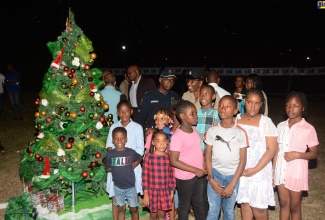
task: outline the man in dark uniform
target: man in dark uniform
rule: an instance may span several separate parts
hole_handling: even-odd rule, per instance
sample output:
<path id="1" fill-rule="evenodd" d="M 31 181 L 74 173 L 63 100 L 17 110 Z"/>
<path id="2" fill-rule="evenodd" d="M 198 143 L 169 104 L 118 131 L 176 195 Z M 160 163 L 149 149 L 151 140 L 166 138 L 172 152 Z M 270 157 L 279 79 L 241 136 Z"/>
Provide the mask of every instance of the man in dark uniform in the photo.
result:
<path id="1" fill-rule="evenodd" d="M 156 112 L 159 108 L 164 108 L 171 111 L 171 104 L 174 98 L 178 98 L 178 94 L 170 90 L 173 87 L 176 77 L 170 69 L 166 69 L 161 72 L 159 80 L 159 87 L 156 89 L 148 92 L 144 94 L 142 101 L 140 105 L 138 116 L 135 121 L 144 127 L 144 128 L 155 127 L 154 116 Z"/>

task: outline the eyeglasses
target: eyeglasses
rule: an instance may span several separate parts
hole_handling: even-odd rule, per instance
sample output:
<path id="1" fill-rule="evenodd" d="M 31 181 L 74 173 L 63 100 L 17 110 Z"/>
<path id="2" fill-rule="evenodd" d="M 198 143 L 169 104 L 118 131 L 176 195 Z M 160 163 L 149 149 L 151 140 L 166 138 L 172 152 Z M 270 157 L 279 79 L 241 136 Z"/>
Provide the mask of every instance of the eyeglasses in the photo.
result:
<path id="1" fill-rule="evenodd" d="M 196 79 L 188 78 L 190 79 L 186 79 L 187 84 L 188 83 L 191 82 L 191 83 L 200 81 L 202 79 Z"/>

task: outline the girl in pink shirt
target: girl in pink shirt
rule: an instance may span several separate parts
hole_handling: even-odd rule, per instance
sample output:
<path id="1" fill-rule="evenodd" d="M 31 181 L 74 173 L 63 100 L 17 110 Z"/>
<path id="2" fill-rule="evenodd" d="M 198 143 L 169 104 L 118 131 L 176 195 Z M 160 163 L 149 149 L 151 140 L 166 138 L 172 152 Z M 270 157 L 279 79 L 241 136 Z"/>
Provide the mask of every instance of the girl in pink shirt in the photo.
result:
<path id="1" fill-rule="evenodd" d="M 176 116 L 180 124 L 172 136 L 170 146 L 170 164 L 175 167 L 175 175 L 179 201 L 178 214 L 178 220 L 187 220 L 191 205 L 192 204 L 194 211 L 195 219 L 200 220 L 206 220 L 207 204 L 207 194 L 206 190 L 207 182 L 205 178 L 206 172 L 204 169 L 204 161 L 200 143 L 200 137 L 195 127 L 198 120 L 196 107 L 189 101 L 181 100 L 176 106 Z"/>
<path id="2" fill-rule="evenodd" d="M 280 219 L 302 219 L 301 209 L 302 192 L 308 190 L 308 160 L 318 158 L 318 141 L 316 132 L 313 126 L 305 121 L 307 106 L 308 105 L 306 97 L 302 92 L 291 92 L 286 99 L 286 111 L 288 118 L 286 121 L 280 123 L 277 127 L 279 135 L 278 138 L 278 150 L 273 161 L 273 167 L 275 171 L 274 176 L 274 183 L 277 187 L 280 200 Z"/>

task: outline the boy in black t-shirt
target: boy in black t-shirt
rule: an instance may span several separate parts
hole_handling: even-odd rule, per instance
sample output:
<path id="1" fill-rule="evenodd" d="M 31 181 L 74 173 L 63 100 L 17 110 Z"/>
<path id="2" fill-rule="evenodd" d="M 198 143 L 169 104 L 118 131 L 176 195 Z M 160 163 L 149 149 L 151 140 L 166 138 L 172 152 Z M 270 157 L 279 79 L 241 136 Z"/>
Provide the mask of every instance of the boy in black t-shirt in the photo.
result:
<path id="1" fill-rule="evenodd" d="M 107 153 L 105 165 L 108 172 L 112 172 L 113 181 L 114 181 L 115 200 L 114 205 L 118 207 L 118 219 L 124 219 L 126 206 L 125 205 L 125 199 L 127 199 L 129 208 L 132 215 L 132 220 L 136 220 L 139 219 L 138 206 L 137 192 L 135 186 L 135 175 L 133 170 L 134 168 L 132 164 L 134 161 L 141 162 L 142 156 L 134 151 L 133 149 L 127 148 L 125 146 L 127 139 L 127 130 L 123 127 L 116 127 L 112 133 L 112 140 L 116 148 L 115 148 Z"/>

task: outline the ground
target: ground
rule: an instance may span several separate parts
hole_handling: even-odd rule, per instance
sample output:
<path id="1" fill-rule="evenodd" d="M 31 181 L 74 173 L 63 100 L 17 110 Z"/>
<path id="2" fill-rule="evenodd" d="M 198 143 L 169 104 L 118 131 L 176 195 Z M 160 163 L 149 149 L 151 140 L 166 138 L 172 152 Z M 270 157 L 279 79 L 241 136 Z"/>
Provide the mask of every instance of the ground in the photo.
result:
<path id="1" fill-rule="evenodd" d="M 20 151 L 28 145 L 35 138 L 34 121 L 34 114 L 36 107 L 33 103 L 39 94 L 30 92 L 22 92 L 22 104 L 24 115 L 24 121 L 12 121 L 11 118 L 8 97 L 5 95 L 4 106 L 4 112 L 0 119 L 0 141 L 6 149 L 6 155 L 0 156 L 0 203 L 6 203 L 9 198 L 22 194 L 23 190 L 23 185 L 18 175 L 18 171 L 20 158 Z M 319 156 L 317 161 L 312 161 L 309 178 L 310 191 L 306 192 L 302 200 L 302 207 L 303 219 L 317 220 L 324 219 L 325 213 L 324 209 L 325 205 L 325 173 L 324 167 L 325 151 L 323 147 L 325 142 L 325 114 L 323 114 L 325 105 L 325 96 L 308 96 L 309 105 L 308 116 L 307 120 L 316 128 L 320 144 L 319 149 Z M 284 95 L 268 95 L 269 105 L 269 116 L 276 125 L 283 119 L 284 111 Z M 275 210 L 269 210 L 270 220 L 279 219 L 279 208 L 277 195 L 275 192 L 277 205 Z M 240 209 L 236 206 L 236 219 L 240 219 Z M 4 218 L 5 208 L 0 211 L 0 220 Z"/>

